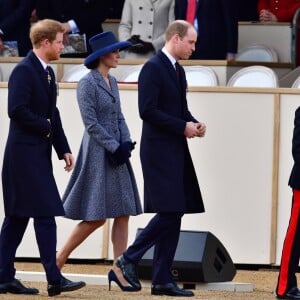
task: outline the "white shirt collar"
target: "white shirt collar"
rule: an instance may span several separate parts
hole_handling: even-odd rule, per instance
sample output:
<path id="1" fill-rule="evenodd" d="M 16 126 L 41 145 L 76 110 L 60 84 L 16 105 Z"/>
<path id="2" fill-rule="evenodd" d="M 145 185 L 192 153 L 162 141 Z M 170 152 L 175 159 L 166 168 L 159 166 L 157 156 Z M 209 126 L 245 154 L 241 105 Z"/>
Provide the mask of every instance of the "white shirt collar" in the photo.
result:
<path id="1" fill-rule="evenodd" d="M 168 58 L 172 64 L 175 69 L 176 69 L 175 67 L 175 63 L 177 62 L 175 58 L 167 51 L 166 47 L 164 47 L 163 46 L 162 51 Z"/>
<path id="2" fill-rule="evenodd" d="M 36 54 L 35 53 L 36 56 L 39 60 L 42 65 L 44 70 L 46 70 L 46 69 L 48 66 L 48 64 L 43 60 Z"/>

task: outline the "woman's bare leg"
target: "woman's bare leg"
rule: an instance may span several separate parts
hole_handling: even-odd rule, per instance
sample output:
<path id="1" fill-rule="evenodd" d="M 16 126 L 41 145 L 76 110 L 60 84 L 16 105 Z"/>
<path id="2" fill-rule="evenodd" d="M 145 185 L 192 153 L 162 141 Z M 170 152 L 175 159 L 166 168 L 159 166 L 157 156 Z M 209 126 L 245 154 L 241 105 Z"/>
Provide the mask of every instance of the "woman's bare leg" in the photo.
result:
<path id="1" fill-rule="evenodd" d="M 115 264 L 116 260 L 122 253 L 126 251 L 127 247 L 128 239 L 128 228 L 129 216 L 122 216 L 114 219 L 113 225 L 112 228 L 111 239 L 113 244 L 114 260 L 113 266 L 113 270 L 121 283 L 124 287 L 130 285 L 124 278 L 121 271 Z"/>
<path id="2" fill-rule="evenodd" d="M 56 262 L 59 269 L 61 270 L 66 261 L 73 250 L 77 247 L 93 232 L 98 228 L 102 226 L 106 221 L 107 220 L 100 220 L 96 221 L 83 221 L 76 225 L 71 234 L 64 245 L 57 253 L 56 258 Z"/>

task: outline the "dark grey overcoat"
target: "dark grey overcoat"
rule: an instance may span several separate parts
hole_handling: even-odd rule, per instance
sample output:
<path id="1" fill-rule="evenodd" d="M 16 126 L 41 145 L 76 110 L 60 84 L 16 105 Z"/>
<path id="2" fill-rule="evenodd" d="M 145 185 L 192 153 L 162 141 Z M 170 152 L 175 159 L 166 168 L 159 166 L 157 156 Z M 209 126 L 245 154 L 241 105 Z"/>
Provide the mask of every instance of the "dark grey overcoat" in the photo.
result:
<path id="1" fill-rule="evenodd" d="M 139 107 L 140 115 L 143 120 L 143 124 L 140 153 L 144 179 L 144 212 L 172 212 L 195 213 L 203 212 L 204 208 L 200 191 L 196 175 L 184 133 L 185 126 L 187 121 L 196 121 L 188 110 L 186 96 L 186 90 L 187 86 L 184 71 L 180 66 L 180 78 L 178 78 L 174 68 L 166 55 L 161 50 L 157 54 L 146 63 L 141 71 L 139 79 L 138 94 Z"/>

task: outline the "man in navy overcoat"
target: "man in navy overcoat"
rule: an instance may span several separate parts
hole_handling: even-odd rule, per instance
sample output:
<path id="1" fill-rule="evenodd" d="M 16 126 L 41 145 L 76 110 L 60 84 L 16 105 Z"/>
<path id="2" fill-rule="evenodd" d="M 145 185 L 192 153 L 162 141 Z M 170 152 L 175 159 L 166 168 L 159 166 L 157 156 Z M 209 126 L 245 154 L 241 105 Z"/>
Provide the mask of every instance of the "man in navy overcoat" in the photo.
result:
<path id="1" fill-rule="evenodd" d="M 198 37 L 195 50 L 190 59 L 216 60 L 221 59 L 226 59 L 230 60 L 234 58 L 235 54 L 237 53 L 238 37 L 237 7 L 236 0 L 197 0 L 197 5 L 194 23 L 198 33 Z M 189 0 L 175 0 L 175 19 L 186 19 L 187 6 Z"/>
<path id="2" fill-rule="evenodd" d="M 35 24 L 31 29 L 30 36 L 34 49 L 16 66 L 11 75 L 8 84 L 8 113 L 10 120 L 10 126 L 3 160 L 2 179 L 5 215 L 0 236 L 0 293 L 37 294 L 39 290 L 32 288 L 26 288 L 19 280 L 15 279 L 14 259 L 18 245 L 20 244 L 30 218 L 33 218 L 37 243 L 39 248 L 41 261 L 44 267 L 48 284 L 48 296 L 54 296 L 66 291 L 74 290 L 85 286 L 84 282 L 72 282 L 62 276 L 56 265 L 56 225 L 54 216 L 64 216 L 64 211 L 58 190 L 53 175 L 51 157 L 52 145 L 54 147 L 60 160 L 64 159 L 66 163 L 65 170 L 70 171 L 74 165 L 74 160 L 64 133 L 56 103 L 57 89 L 53 70 L 47 66 L 50 61 L 58 59 L 63 47 L 63 26 L 59 22 L 51 20 L 45 20 Z"/>
<path id="3" fill-rule="evenodd" d="M 182 217 L 185 213 L 200 213 L 205 211 L 196 175 L 188 147 L 187 138 L 200 137 L 204 136 L 206 129 L 205 125 L 197 121 L 190 113 L 187 106 L 186 92 L 187 86 L 184 70 L 178 63 L 178 59 L 188 59 L 194 50 L 197 37 L 196 29 L 189 23 L 183 20 L 172 22 L 166 30 L 166 42 L 165 47 L 146 63 L 140 73 L 138 90 L 139 110 L 143 123 L 140 154 L 144 179 L 144 212 L 149 213 L 156 213 L 142 232 L 122 256 L 117 260 L 117 264 L 121 269 L 126 280 L 137 289 L 141 288 L 136 271 L 136 265 L 150 247 L 155 246 L 152 274 L 152 287 L 151 291 L 153 295 L 193 296 L 192 292 L 180 288 L 174 283 L 171 271 L 171 267 L 174 257 L 179 237 Z"/>

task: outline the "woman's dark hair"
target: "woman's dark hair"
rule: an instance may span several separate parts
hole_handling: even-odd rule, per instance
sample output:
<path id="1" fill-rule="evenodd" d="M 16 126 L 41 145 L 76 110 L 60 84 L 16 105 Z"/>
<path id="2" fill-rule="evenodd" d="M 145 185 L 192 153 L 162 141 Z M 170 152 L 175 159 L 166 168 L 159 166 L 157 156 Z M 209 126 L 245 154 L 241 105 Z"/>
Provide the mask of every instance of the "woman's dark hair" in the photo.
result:
<path id="1" fill-rule="evenodd" d="M 100 63 L 100 58 L 98 58 L 94 60 L 85 66 L 89 69 L 94 69 L 98 68 L 98 67 Z"/>

